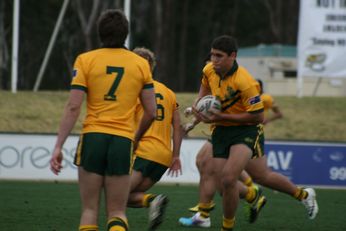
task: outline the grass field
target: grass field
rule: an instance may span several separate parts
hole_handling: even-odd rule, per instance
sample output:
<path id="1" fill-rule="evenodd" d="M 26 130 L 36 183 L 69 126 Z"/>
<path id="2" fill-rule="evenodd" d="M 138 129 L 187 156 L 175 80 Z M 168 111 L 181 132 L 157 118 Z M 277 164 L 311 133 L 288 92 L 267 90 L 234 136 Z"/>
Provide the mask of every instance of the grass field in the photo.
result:
<path id="1" fill-rule="evenodd" d="M 74 183 L 0 181 L 0 222 L 1 230 L 8 231 L 68 231 L 77 230 L 79 221 L 80 209 L 78 185 Z M 309 220 L 303 205 L 293 199 L 289 196 L 269 190 L 263 191 L 269 200 L 262 212 L 258 220 L 255 224 L 248 224 L 245 218 L 243 207 L 243 203 L 240 204 L 237 215 L 237 225 L 235 230 L 244 231 L 327 231 L 335 230 L 340 231 L 346 230 L 345 216 L 346 212 L 346 198 L 344 190 L 337 190 L 317 189 L 317 197 L 319 204 L 320 212 L 315 220 Z M 197 190 L 197 186 L 159 185 L 154 187 L 151 191 L 157 193 L 164 193 L 169 196 L 170 201 L 165 220 L 158 230 L 165 231 L 179 230 L 183 231 L 191 229 L 180 226 L 177 221 L 181 216 L 187 216 L 192 215 L 186 210 L 196 202 L 198 197 Z M 129 209 L 128 212 L 130 230 L 137 231 L 141 231 L 146 230 L 147 224 L 147 209 Z M 216 197 L 217 208 L 211 213 L 212 227 L 208 230 L 215 231 L 219 231 L 222 216 L 221 211 L 220 198 Z M 100 219 L 100 231 L 105 231 L 104 225 L 105 221 L 104 210 L 102 207 Z M 195 230 L 207 230 L 205 229 L 192 229 Z"/>
<path id="2" fill-rule="evenodd" d="M 274 97 L 284 114 L 284 118 L 266 126 L 265 133 L 267 139 L 274 140 L 290 140 L 313 141 L 329 141 L 346 142 L 346 125 L 345 121 L 346 113 L 346 102 L 345 98 L 339 97 L 305 97 L 301 99 L 294 97 Z M 54 91 L 49 92 L 43 91 L 35 93 L 31 92 L 19 92 L 16 94 L 6 91 L 0 91 L 0 132 L 48 133 L 56 133 L 57 131 L 64 106 L 68 97 L 68 92 Z M 183 112 L 184 108 L 191 105 L 196 96 L 196 93 L 178 93 L 177 98 L 180 105 L 180 111 Z M 204 133 L 209 133 L 209 129 L 208 125 L 198 125 L 189 135 L 193 137 L 205 137 Z M 82 113 L 72 133 L 79 133 L 81 129 L 85 113 L 84 106 Z M 189 119 L 183 118 L 184 123 Z"/>
<path id="3" fill-rule="evenodd" d="M 80 205 L 78 187 L 77 183 L 69 183 L 0 181 L 0 230 L 9 231 L 68 231 L 77 230 L 80 213 Z M 267 139 L 282 140 L 331 141 L 346 142 L 346 125 L 345 121 L 346 111 L 346 102 L 345 98 L 309 97 L 299 99 L 292 97 L 274 97 L 285 115 L 284 119 L 268 125 L 265 130 Z M 256 224 L 250 225 L 245 220 L 241 204 L 238 210 L 236 230 L 259 231 L 342 231 L 346 230 L 345 216 L 346 212 L 346 190 L 336 190 L 318 189 L 317 192 L 320 209 L 318 217 L 312 221 L 308 220 L 304 207 L 289 196 L 268 190 L 264 190 L 269 200 Z M 58 128 L 64 105 L 68 96 L 68 92 L 19 92 L 15 94 L 5 91 L 0 91 L 0 132 L 39 133 L 56 133 Z M 193 206 L 198 200 L 197 186 L 160 185 L 153 187 L 152 192 L 168 194 L 170 201 L 166 219 L 158 230 L 166 231 L 191 230 L 178 225 L 179 217 L 192 215 L 187 211 L 187 207 Z M 131 231 L 139 231 L 146 230 L 147 220 L 147 209 L 129 209 L 128 214 Z M 220 198 L 216 197 L 217 206 L 212 215 L 212 226 L 209 230 L 220 230 L 221 214 Z M 197 94 L 191 93 L 179 93 L 177 97 L 181 107 L 181 111 L 192 103 Z M 200 125 L 189 134 L 193 137 L 203 137 L 204 133 L 208 133 L 208 126 Z M 80 133 L 85 110 L 84 108 L 73 133 Z M 104 230 L 105 218 L 102 207 L 100 219 L 100 231 Z"/>

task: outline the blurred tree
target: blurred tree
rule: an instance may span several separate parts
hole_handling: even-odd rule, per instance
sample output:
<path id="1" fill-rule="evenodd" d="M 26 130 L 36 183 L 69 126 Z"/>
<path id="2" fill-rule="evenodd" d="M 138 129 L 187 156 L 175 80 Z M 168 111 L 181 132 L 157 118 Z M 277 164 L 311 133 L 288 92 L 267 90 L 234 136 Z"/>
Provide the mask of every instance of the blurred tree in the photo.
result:
<path id="1" fill-rule="evenodd" d="M 295 1 L 273 0 L 264 0 L 263 3 L 266 9 L 267 14 L 269 17 L 269 23 L 270 27 L 269 27 L 271 35 L 272 40 L 269 42 L 274 43 L 278 43 L 291 44 L 295 42 L 296 38 L 296 33 L 298 21 L 298 3 L 300 2 Z M 291 9 L 295 9 L 292 12 Z"/>
<path id="2" fill-rule="evenodd" d="M 85 50 L 90 50 L 94 48 L 92 40 L 92 31 L 95 27 L 95 20 L 96 22 L 98 15 L 99 17 L 100 0 L 94 0 L 90 2 L 91 4 L 85 4 L 85 0 L 81 4 L 81 0 L 75 0 L 73 6 L 74 8 L 77 13 L 83 35 L 83 37 L 85 41 Z"/>
<path id="3" fill-rule="evenodd" d="M 144 46 L 154 51 L 158 59 L 158 63 L 155 75 L 157 79 L 163 82 L 176 91 L 197 91 L 205 58 L 210 51 L 210 44 L 215 37 L 224 34 L 230 34 L 237 38 L 240 47 L 253 46 L 262 43 L 278 43 L 295 45 L 297 37 L 299 0 L 284 1 L 280 0 L 217 0 L 213 1 L 203 0 L 146 0 L 146 1 L 131 1 L 131 49 L 137 46 Z M 56 41 L 40 89 L 68 89 L 70 81 L 70 75 L 74 60 L 78 54 L 99 47 L 99 43 L 96 28 L 96 20 L 102 10 L 109 8 L 123 8 L 123 0 L 71 0 Z M 32 89 L 34 83 L 57 18 L 61 7 L 62 2 L 57 0 L 21 0 L 20 21 L 19 73 L 18 90 Z M 9 86 L 10 72 L 10 62 L 9 55 L 11 47 L 12 14 L 13 0 L 0 0 L 0 69 L 1 87 Z"/>
<path id="4" fill-rule="evenodd" d="M 5 16 L 5 15 L 8 11 L 5 7 L 5 3 L 4 1 L 0 1 L 0 89 L 8 89 L 10 84 L 9 74 L 9 62 L 10 56 L 8 46 L 8 27 L 6 27 Z"/>

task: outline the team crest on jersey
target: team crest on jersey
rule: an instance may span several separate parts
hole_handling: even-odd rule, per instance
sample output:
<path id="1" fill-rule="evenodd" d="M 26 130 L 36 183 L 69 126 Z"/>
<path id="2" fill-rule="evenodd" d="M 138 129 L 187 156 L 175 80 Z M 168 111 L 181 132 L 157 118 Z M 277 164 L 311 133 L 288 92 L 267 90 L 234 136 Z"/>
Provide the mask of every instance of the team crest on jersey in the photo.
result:
<path id="1" fill-rule="evenodd" d="M 258 95 L 254 97 L 253 97 L 248 100 L 249 104 L 252 105 L 259 103 L 261 100 L 259 95 Z"/>
<path id="2" fill-rule="evenodd" d="M 72 73 L 72 78 L 75 78 L 73 77 L 77 76 L 77 69 L 74 69 Z"/>
<path id="3" fill-rule="evenodd" d="M 236 93 L 236 91 L 229 86 L 228 85 L 227 90 L 228 96 L 232 98 L 232 96 L 233 98 Z"/>
<path id="4" fill-rule="evenodd" d="M 237 92 L 229 86 L 227 86 L 226 91 L 227 92 L 224 96 L 224 99 L 225 101 L 230 100 L 234 98 Z"/>

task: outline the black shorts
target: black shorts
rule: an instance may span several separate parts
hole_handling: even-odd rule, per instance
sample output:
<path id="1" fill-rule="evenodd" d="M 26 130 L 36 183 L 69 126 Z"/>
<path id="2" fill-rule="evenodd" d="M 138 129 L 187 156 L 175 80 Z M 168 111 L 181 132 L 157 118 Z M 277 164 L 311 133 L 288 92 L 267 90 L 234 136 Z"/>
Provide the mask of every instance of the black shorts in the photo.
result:
<path id="1" fill-rule="evenodd" d="M 131 172 L 131 167 L 133 160 L 133 156 L 132 152 L 133 148 L 132 141 L 128 138 L 115 135 L 100 133 L 88 133 L 81 135 L 75 157 L 74 162 L 75 165 L 83 167 L 87 171 L 99 174 L 100 175 L 129 175 Z"/>
<path id="2" fill-rule="evenodd" d="M 144 159 L 140 157 L 136 157 L 135 161 L 134 162 L 133 169 L 137 171 L 142 173 L 143 177 L 147 177 L 154 181 L 154 182 L 158 182 L 166 171 L 168 169 L 167 166 L 162 165 L 158 163 L 145 159 Z"/>
<path id="3" fill-rule="evenodd" d="M 262 157 L 264 153 L 264 138 L 263 125 L 253 125 L 251 126 L 216 126 L 213 131 L 212 138 L 213 152 L 213 156 L 217 158 L 223 158 L 227 159 L 229 155 L 229 151 L 231 146 L 237 144 L 244 144 L 249 147 L 252 151 L 252 158 Z"/>

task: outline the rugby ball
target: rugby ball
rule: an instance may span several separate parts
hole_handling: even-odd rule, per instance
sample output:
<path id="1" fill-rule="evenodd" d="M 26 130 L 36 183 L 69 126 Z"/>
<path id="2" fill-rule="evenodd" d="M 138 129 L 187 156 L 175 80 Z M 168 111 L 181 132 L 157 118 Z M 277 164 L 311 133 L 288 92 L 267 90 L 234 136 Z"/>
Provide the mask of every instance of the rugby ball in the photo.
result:
<path id="1" fill-rule="evenodd" d="M 196 105 L 196 110 L 206 116 L 208 116 L 212 114 L 211 112 L 220 112 L 221 110 L 221 104 L 220 102 L 215 96 L 211 95 L 206 95 L 199 100 Z"/>

